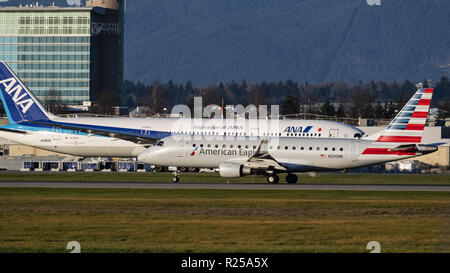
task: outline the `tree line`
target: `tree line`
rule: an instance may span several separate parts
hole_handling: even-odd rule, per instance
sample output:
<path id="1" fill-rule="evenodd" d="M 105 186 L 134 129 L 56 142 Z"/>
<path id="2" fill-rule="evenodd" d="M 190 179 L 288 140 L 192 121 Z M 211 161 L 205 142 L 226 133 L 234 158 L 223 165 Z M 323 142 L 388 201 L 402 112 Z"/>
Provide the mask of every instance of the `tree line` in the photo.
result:
<path id="1" fill-rule="evenodd" d="M 280 110 L 282 115 L 305 113 L 352 118 L 382 118 L 391 119 L 396 112 L 406 103 L 417 90 L 415 84 L 407 80 L 400 82 L 371 81 L 367 83 L 359 82 L 354 84 L 342 82 L 312 83 L 298 83 L 290 80 L 275 82 L 249 83 L 244 80 L 239 83 L 233 81 L 227 84 L 221 83 L 204 87 L 194 87 L 191 81 L 181 85 L 170 81 L 163 83 L 156 81 L 151 84 L 147 84 L 125 80 L 124 85 L 124 90 L 122 98 L 122 105 L 132 108 L 138 106 L 147 106 L 150 114 L 161 113 L 165 107 L 170 110 L 174 105 L 180 104 L 193 105 L 193 97 L 202 96 L 204 105 L 214 104 L 221 105 L 223 101 L 225 105 L 280 105 Z M 433 96 L 432 107 L 439 107 L 439 118 L 450 117 L 450 82 L 447 76 L 442 76 L 439 82 L 434 85 L 435 91 Z M 424 87 L 428 87 L 428 83 L 425 79 L 423 83 Z"/>

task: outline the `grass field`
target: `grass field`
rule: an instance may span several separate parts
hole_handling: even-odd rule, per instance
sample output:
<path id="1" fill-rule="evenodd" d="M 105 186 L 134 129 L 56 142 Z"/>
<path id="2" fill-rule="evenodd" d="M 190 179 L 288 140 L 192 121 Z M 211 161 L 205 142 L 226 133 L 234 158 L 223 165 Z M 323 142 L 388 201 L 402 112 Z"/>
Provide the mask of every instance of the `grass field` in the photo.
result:
<path id="1" fill-rule="evenodd" d="M 49 173 L 51 172 L 38 173 L 2 172 L 0 175 L 0 181 L 25 181 L 29 182 L 38 181 L 53 181 L 76 182 L 171 182 L 172 173 L 63 173 Z M 319 174 L 314 177 L 304 174 L 299 176 L 299 183 L 323 183 L 352 184 L 450 184 L 450 175 L 440 175 L 388 174 Z M 265 178 L 261 176 L 248 176 L 241 178 L 230 179 L 221 177 L 217 174 L 213 173 L 182 173 L 180 182 L 212 182 L 223 183 L 227 182 L 234 183 L 265 183 Z M 280 175 L 281 184 L 284 180 L 285 175 Z"/>
<path id="2" fill-rule="evenodd" d="M 79 241 L 82 252 L 368 252 L 365 247 L 369 241 L 379 241 L 382 252 L 450 252 L 450 193 L 412 192 L 295 191 L 223 190 L 173 190 L 153 189 L 145 190 L 123 189 L 68 189 L 0 188 L 0 252 L 48 252 L 65 253 L 68 241 Z"/>

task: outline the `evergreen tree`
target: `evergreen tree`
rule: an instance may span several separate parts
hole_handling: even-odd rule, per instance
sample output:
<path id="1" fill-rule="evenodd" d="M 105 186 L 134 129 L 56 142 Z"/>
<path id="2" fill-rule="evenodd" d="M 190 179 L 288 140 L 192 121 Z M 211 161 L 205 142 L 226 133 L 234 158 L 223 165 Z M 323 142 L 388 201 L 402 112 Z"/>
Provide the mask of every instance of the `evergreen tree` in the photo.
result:
<path id="1" fill-rule="evenodd" d="M 445 120 L 446 118 L 450 118 L 450 100 L 446 100 L 445 102 L 440 105 L 438 112 L 438 119 Z"/>
<path id="2" fill-rule="evenodd" d="M 374 117 L 377 118 L 384 118 L 385 114 L 385 110 L 381 104 L 380 102 L 377 102 L 376 106 L 374 108 Z"/>
<path id="3" fill-rule="evenodd" d="M 298 97 L 293 94 L 295 93 L 291 90 L 290 90 L 288 95 L 284 101 L 281 108 L 281 114 L 284 115 L 295 114 L 300 113 L 300 105 Z"/>
<path id="4" fill-rule="evenodd" d="M 322 106 L 320 110 L 321 115 L 331 116 L 335 116 L 336 112 L 334 107 L 332 103 L 331 103 L 329 99 L 328 98 Z"/>
<path id="5" fill-rule="evenodd" d="M 335 115 L 338 117 L 346 117 L 344 104 L 342 103 L 341 103 L 338 108 Z"/>

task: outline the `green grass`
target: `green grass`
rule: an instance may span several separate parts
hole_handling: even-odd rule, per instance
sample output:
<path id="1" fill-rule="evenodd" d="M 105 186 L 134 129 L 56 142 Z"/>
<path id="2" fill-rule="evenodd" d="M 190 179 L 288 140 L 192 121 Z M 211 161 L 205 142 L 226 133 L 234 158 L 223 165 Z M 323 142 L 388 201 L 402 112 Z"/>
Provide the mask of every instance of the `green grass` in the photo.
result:
<path id="1" fill-rule="evenodd" d="M 52 173 L 48 172 L 42 173 L 30 173 L 4 172 L 0 174 L 0 181 L 25 181 L 29 182 L 40 181 L 83 182 L 171 182 L 172 173 L 63 173 Z M 446 184 L 450 184 L 450 175 L 435 175 L 391 174 L 319 174 L 314 177 L 305 174 L 299 175 L 299 179 L 300 183 L 324 183 L 353 184 Z M 265 183 L 265 178 L 261 176 L 248 176 L 241 178 L 230 179 L 221 177 L 217 174 L 213 173 L 182 173 L 180 182 L 211 182 L 224 183 L 228 182 L 233 183 Z M 280 175 L 281 181 L 285 181 L 285 175 Z"/>
<path id="2" fill-rule="evenodd" d="M 366 252 L 367 243 L 374 240 L 380 242 L 382 252 L 450 252 L 450 193 L 412 192 L 295 191 L 229 190 L 101 189 L 70 189 L 0 188 L 0 252 L 48 252 L 65 253 L 68 241 L 80 241 L 82 252 Z"/>

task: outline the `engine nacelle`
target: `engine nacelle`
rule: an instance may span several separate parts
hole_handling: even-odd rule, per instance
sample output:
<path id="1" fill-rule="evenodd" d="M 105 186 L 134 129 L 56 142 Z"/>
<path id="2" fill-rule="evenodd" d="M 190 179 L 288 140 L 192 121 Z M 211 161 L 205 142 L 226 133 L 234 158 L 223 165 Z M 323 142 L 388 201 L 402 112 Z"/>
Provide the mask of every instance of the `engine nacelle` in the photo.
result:
<path id="1" fill-rule="evenodd" d="M 219 172 L 222 177 L 233 178 L 241 177 L 246 175 L 250 175 L 252 170 L 248 167 L 242 165 L 242 164 L 231 162 L 224 162 L 219 165 Z"/>

